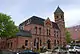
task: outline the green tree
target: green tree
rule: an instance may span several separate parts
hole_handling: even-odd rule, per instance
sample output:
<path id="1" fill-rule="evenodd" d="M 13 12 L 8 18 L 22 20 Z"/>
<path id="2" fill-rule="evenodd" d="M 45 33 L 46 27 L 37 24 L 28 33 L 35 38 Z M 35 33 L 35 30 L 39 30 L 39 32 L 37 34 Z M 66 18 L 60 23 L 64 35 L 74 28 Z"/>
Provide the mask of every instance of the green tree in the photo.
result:
<path id="1" fill-rule="evenodd" d="M 15 34 L 19 31 L 17 26 L 14 24 L 13 20 L 11 20 L 11 17 L 3 13 L 0 13 L 0 37 L 10 37 L 15 36 Z"/>
<path id="2" fill-rule="evenodd" d="M 71 41 L 71 36 L 69 31 L 66 31 L 66 39 L 67 43 L 70 43 Z"/>

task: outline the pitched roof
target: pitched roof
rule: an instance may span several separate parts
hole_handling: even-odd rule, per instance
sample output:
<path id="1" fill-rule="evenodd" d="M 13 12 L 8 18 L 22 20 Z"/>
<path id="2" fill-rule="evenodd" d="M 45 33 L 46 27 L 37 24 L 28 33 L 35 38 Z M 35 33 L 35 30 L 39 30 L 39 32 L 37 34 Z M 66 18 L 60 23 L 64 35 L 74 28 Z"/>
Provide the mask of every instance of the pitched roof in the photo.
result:
<path id="1" fill-rule="evenodd" d="M 31 18 L 31 24 L 36 24 L 44 26 L 44 23 L 45 19 L 39 18 L 41 17 L 33 16 Z"/>
<path id="2" fill-rule="evenodd" d="M 64 13 L 60 8 L 59 6 L 58 6 L 54 13 L 54 14 L 57 13 Z"/>
<path id="3" fill-rule="evenodd" d="M 59 29 L 58 25 L 54 22 L 52 22 L 53 29 L 54 28 Z"/>
<path id="4" fill-rule="evenodd" d="M 31 19 L 30 25 L 31 24 L 33 24 L 44 25 L 44 20 L 46 20 L 36 16 L 33 16 L 31 17 L 20 24 L 19 26 L 24 24 L 25 23 L 29 20 Z"/>
<path id="5" fill-rule="evenodd" d="M 16 36 L 20 36 L 31 37 L 32 36 L 30 31 L 19 30 L 21 31 L 17 33 Z"/>
<path id="6" fill-rule="evenodd" d="M 31 17 L 25 21 L 20 24 L 19 26 L 25 23 L 29 20 L 31 19 L 30 25 L 31 24 L 35 24 L 44 26 L 44 21 L 46 20 L 36 16 L 33 16 Z M 59 29 L 57 24 L 54 22 L 52 22 L 53 28 Z"/>

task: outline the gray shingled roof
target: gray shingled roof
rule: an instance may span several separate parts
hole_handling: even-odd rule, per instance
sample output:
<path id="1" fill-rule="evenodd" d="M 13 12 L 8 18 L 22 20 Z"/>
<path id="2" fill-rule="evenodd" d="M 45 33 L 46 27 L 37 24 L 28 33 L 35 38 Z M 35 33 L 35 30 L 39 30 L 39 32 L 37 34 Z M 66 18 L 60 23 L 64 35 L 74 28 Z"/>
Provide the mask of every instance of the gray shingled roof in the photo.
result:
<path id="1" fill-rule="evenodd" d="M 59 6 L 58 6 L 54 13 L 54 14 L 57 13 L 64 13 L 60 8 Z"/>
<path id="2" fill-rule="evenodd" d="M 21 31 L 17 33 L 16 36 L 20 36 L 31 37 L 32 36 L 30 31 L 19 30 Z"/>

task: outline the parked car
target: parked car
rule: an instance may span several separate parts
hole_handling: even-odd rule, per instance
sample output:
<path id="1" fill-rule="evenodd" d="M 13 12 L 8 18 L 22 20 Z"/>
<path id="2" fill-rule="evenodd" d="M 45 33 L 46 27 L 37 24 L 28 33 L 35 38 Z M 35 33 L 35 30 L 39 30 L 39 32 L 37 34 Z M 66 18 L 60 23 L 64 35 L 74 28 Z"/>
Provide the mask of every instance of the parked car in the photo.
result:
<path id="1" fill-rule="evenodd" d="M 23 50 L 23 51 L 16 53 L 19 54 L 40 54 L 38 52 L 34 52 L 31 50 Z"/>
<path id="2" fill-rule="evenodd" d="M 67 49 L 63 47 L 57 47 L 53 49 L 53 52 L 65 52 L 66 54 L 67 50 Z"/>
<path id="3" fill-rule="evenodd" d="M 78 46 L 72 46 L 70 47 L 69 47 L 68 51 L 71 52 L 80 52 L 80 47 Z"/>

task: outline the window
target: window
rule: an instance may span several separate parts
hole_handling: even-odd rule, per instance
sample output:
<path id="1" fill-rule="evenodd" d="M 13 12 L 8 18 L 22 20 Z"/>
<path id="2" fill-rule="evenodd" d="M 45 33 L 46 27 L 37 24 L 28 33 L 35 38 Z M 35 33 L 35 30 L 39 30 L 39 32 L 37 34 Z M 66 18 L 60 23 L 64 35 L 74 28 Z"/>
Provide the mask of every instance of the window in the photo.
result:
<path id="1" fill-rule="evenodd" d="M 58 31 L 56 31 L 56 34 L 58 38 Z"/>
<path id="2" fill-rule="evenodd" d="M 56 40 L 54 40 L 54 46 L 56 46 Z"/>
<path id="3" fill-rule="evenodd" d="M 12 44 L 13 44 L 11 41 L 11 47 L 12 49 Z"/>
<path id="4" fill-rule="evenodd" d="M 48 34 L 48 28 L 47 30 L 47 36 Z"/>
<path id="5" fill-rule="evenodd" d="M 58 33 L 57 36 L 58 38 Z"/>
<path id="6" fill-rule="evenodd" d="M 59 18 L 58 15 L 57 18 Z"/>
<path id="7" fill-rule="evenodd" d="M 49 36 L 50 34 L 50 29 L 49 31 Z"/>
<path id="8" fill-rule="evenodd" d="M 27 22 L 27 24 L 30 24 L 31 20 L 30 18 Z"/>
<path id="9" fill-rule="evenodd" d="M 39 34 L 41 34 L 41 28 L 39 28 Z"/>
<path id="10" fill-rule="evenodd" d="M 56 38 L 56 34 L 54 32 L 54 38 Z"/>
<path id="11" fill-rule="evenodd" d="M 56 31 L 54 29 L 54 36 L 56 39 Z"/>
<path id="12" fill-rule="evenodd" d="M 57 43 L 59 46 L 59 41 L 57 39 Z"/>
<path id="13" fill-rule="evenodd" d="M 8 49 L 9 47 L 9 43 L 7 43 Z"/>
<path id="14" fill-rule="evenodd" d="M 42 41 L 40 39 L 40 47 L 42 45 Z"/>
<path id="15" fill-rule="evenodd" d="M 37 34 L 37 27 L 35 27 L 35 34 Z"/>
<path id="16" fill-rule="evenodd" d="M 19 26 L 20 30 L 23 30 L 24 28 L 24 26 Z"/>
<path id="17" fill-rule="evenodd" d="M 36 38 L 34 41 L 34 46 L 36 46 Z"/>
<path id="18" fill-rule="evenodd" d="M 28 40 L 25 40 L 25 46 L 29 45 L 28 44 Z"/>
<path id="19" fill-rule="evenodd" d="M 50 35 L 50 29 L 47 29 L 47 35 Z"/>
<path id="20" fill-rule="evenodd" d="M 60 17 L 63 18 L 63 16 Z"/>

